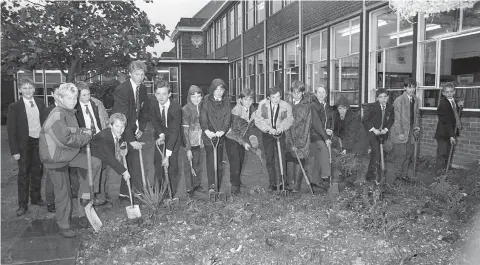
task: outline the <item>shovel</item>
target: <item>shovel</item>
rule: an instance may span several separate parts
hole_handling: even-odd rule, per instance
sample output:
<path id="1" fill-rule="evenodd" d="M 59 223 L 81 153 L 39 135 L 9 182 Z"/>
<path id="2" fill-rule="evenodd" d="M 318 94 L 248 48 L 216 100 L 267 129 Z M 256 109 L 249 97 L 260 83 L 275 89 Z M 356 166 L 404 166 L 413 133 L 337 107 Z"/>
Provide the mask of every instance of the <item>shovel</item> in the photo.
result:
<path id="1" fill-rule="evenodd" d="M 178 198 L 173 198 L 173 196 L 171 184 L 170 179 L 168 173 L 168 167 L 166 166 L 164 166 L 164 171 L 167 188 L 169 192 L 169 199 L 166 199 L 164 203 L 170 207 L 174 205 L 172 204 L 177 204 L 179 200 Z M 161 156 L 162 162 L 164 159 L 165 150 L 163 152 L 158 144 L 156 144 L 156 147 Z M 193 171 L 193 166 L 192 169 Z M 165 144 L 164 147 L 165 148 Z"/>
<path id="2" fill-rule="evenodd" d="M 217 148 L 220 141 L 220 137 L 214 137 L 210 139 L 210 140 L 212 144 L 214 155 L 214 164 L 215 184 L 215 190 L 213 193 L 209 193 L 209 200 L 215 202 L 220 200 L 224 200 L 226 203 L 227 199 L 226 194 L 222 192 L 220 192 L 219 182 L 218 173 L 218 169 L 217 156 L 218 156 L 217 152 Z M 215 142 L 214 138 L 215 140 L 216 138 L 216 144 Z"/>
<path id="3" fill-rule="evenodd" d="M 94 194 L 93 183 L 92 169 L 91 154 L 90 143 L 88 143 L 86 148 L 87 154 L 87 172 L 89 184 L 90 192 L 90 202 L 85 206 L 85 210 L 86 216 L 88 220 L 93 228 L 95 232 L 97 232 L 101 229 L 102 225 L 103 225 L 94 208 L 93 205 Z"/>
<path id="4" fill-rule="evenodd" d="M 130 199 L 131 205 L 126 207 L 127 217 L 130 219 L 135 219 L 141 217 L 141 213 L 140 210 L 139 205 L 135 205 L 134 206 L 132 197 L 131 186 L 130 181 L 126 181 L 129 192 Z M 125 168 L 128 169 L 127 164 L 125 156 L 122 156 L 123 163 Z"/>
<path id="5" fill-rule="evenodd" d="M 414 149 L 413 166 L 413 178 L 416 183 L 417 181 L 417 161 L 418 157 L 417 155 L 418 151 L 419 135 L 419 131 L 415 131 L 413 132 L 414 142 Z"/>
<path id="6" fill-rule="evenodd" d="M 338 183 L 334 183 L 333 180 L 333 168 L 332 159 L 331 144 L 327 145 L 327 146 L 329 153 L 329 160 L 331 171 L 330 181 L 330 185 L 328 191 L 329 195 L 331 196 L 335 196 L 339 194 L 339 188 Z"/>
<path id="7" fill-rule="evenodd" d="M 278 152 L 279 164 L 281 176 L 282 185 L 281 183 L 282 188 L 280 192 L 281 196 L 288 196 L 289 192 L 286 190 L 285 189 L 286 184 L 284 178 L 283 163 L 282 159 L 281 150 L 280 136 L 274 138 L 276 138 Z M 280 188 L 280 186 L 277 186 L 277 192 Z"/>

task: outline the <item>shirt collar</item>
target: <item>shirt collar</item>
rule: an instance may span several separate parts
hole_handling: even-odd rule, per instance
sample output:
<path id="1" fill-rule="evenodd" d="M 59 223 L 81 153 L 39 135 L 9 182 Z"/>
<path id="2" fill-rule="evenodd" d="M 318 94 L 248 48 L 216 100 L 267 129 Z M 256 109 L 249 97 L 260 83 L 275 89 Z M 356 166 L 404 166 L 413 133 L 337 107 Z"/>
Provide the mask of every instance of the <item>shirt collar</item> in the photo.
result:
<path id="1" fill-rule="evenodd" d="M 165 106 L 165 109 L 168 109 L 170 105 L 170 99 L 166 100 L 168 101 L 163 105 L 164 108 Z M 162 106 L 160 103 L 159 103 L 160 109 Z"/>
<path id="2" fill-rule="evenodd" d="M 26 98 L 22 97 L 23 100 L 25 105 L 28 106 L 30 106 L 30 101 L 33 101 L 34 103 L 35 106 L 36 104 L 36 103 L 33 97 L 31 100 L 27 100 Z"/>
<path id="3" fill-rule="evenodd" d="M 115 141 L 116 136 L 111 128 L 111 133 Z"/>
<path id="4" fill-rule="evenodd" d="M 83 103 L 79 101 L 79 103 L 82 107 L 82 109 L 85 109 L 85 105 L 86 105 L 91 108 L 91 101 L 90 101 L 87 103 Z"/>
<path id="5" fill-rule="evenodd" d="M 135 91 L 137 86 L 140 86 L 136 84 L 135 84 L 131 78 L 130 79 L 130 80 L 132 87 L 134 90 Z"/>

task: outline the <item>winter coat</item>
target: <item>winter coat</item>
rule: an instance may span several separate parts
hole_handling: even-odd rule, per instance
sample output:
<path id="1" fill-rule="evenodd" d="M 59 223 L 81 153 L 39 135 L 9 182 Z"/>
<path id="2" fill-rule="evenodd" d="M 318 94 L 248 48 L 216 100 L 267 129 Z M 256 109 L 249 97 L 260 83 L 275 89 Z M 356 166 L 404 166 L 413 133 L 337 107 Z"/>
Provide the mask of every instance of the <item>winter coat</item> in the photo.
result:
<path id="1" fill-rule="evenodd" d="M 317 116 L 323 129 L 323 130 L 319 131 L 315 130 L 312 127 L 311 132 L 311 137 L 310 142 L 323 141 L 329 139 L 329 138 L 325 131 L 327 129 L 331 129 L 332 119 L 331 113 L 330 106 L 325 102 L 324 106 L 319 102 L 316 96 L 312 96 L 312 107 L 315 112 L 316 112 L 316 116 Z"/>
<path id="2" fill-rule="evenodd" d="M 91 137 L 89 134 L 85 134 L 83 128 L 79 128 L 75 114 L 76 110 L 74 109 L 67 109 L 61 104 L 60 104 L 52 110 L 44 124 L 40 133 L 39 142 L 39 149 L 40 159 L 45 168 L 60 168 L 66 166 L 79 152 L 81 147 L 85 145 L 90 141 Z"/>
<path id="3" fill-rule="evenodd" d="M 244 106 L 239 102 L 238 102 L 236 106 L 232 109 L 231 114 L 232 112 L 231 126 L 227 134 L 226 133 L 227 138 L 231 139 L 236 141 L 243 146 L 246 143 L 252 145 L 249 139 L 251 135 L 255 135 L 261 144 L 261 131 L 255 125 L 255 121 L 253 115 L 257 109 L 252 105 L 250 106 L 248 115 Z"/>
<path id="4" fill-rule="evenodd" d="M 414 97 L 415 100 L 414 105 L 414 115 L 413 120 L 415 123 L 411 124 L 410 106 L 410 102 L 406 91 L 403 94 L 396 98 L 393 104 L 394 108 L 394 115 L 395 117 L 390 138 L 392 143 L 405 143 L 409 140 L 410 130 L 412 128 L 418 127 L 420 114 L 419 111 L 418 98 Z M 400 133 L 404 135 L 404 140 L 400 140 L 399 137 Z"/>
<path id="5" fill-rule="evenodd" d="M 334 133 L 334 137 L 342 139 L 343 148 L 349 153 L 358 151 L 357 145 L 360 139 L 364 138 L 365 134 L 364 130 L 360 124 L 360 116 L 349 108 L 348 108 L 343 121 L 341 120 L 339 112 L 337 111 L 334 112 L 334 117 L 333 121 L 334 127 L 333 131 Z"/>
<path id="6" fill-rule="evenodd" d="M 200 113 L 202 102 L 201 102 L 196 107 L 191 101 L 190 96 L 195 93 L 202 93 L 201 89 L 196 86 L 191 86 L 188 92 L 187 100 L 187 104 L 182 107 L 182 121 L 184 136 L 184 140 L 185 148 L 187 151 L 192 148 L 190 147 L 203 146 L 202 135 L 202 129 L 200 125 Z"/>
<path id="7" fill-rule="evenodd" d="M 433 139 L 442 140 L 447 140 L 451 137 L 459 136 L 459 128 L 456 128 L 456 120 L 452 106 L 448 99 L 442 95 L 440 102 L 437 108 L 437 113 L 438 121 L 435 134 Z M 458 105 L 458 101 L 455 101 L 456 108 L 459 115 L 460 115 L 460 108 Z"/>
<path id="8" fill-rule="evenodd" d="M 253 115 L 256 125 L 262 132 L 267 133 L 269 129 L 272 129 L 271 113 L 272 111 L 270 101 L 269 99 L 265 99 L 259 102 L 258 108 Z M 290 105 L 286 102 L 282 100 L 280 100 L 278 108 L 278 115 L 276 123 L 276 129 L 281 132 L 287 131 L 291 127 L 293 123 L 292 109 Z"/>

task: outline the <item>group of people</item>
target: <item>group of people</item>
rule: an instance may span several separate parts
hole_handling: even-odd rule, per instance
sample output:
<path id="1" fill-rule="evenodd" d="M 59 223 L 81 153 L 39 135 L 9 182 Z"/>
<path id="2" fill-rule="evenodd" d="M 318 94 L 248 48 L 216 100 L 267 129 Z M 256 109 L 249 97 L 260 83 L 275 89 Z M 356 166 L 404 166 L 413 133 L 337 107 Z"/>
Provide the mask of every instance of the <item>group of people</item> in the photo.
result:
<path id="1" fill-rule="evenodd" d="M 349 100 L 343 96 L 337 99 L 335 110 L 326 100 L 329 91 L 323 86 L 315 87 L 313 93 L 305 91 L 305 85 L 299 80 L 291 84 L 289 99 L 282 100 L 282 91 L 276 87 L 270 88 L 266 99 L 261 100 L 256 108 L 253 104 L 255 96 L 251 89 L 242 89 L 236 104 L 232 109 L 226 83 L 220 79 L 213 80 L 207 94 L 194 84 L 189 88 L 186 105 L 182 107 L 171 98 L 171 88 L 167 82 L 158 81 L 154 89 L 154 97 L 148 98 L 143 82 L 147 66 L 139 60 L 129 64 L 129 79 L 119 85 L 114 92 L 113 114 L 109 117 L 101 101 L 91 97 L 88 85 L 83 82 L 61 84 L 54 92 L 55 104 L 46 109 L 41 99 L 34 98 L 35 86 L 31 79 L 22 79 L 19 83 L 21 98 L 9 106 L 7 126 L 11 153 L 18 162 L 18 217 L 27 212 L 29 199 L 32 205 L 47 206 L 48 211 L 55 212 L 60 232 L 65 237 L 75 237 L 75 232 L 70 229 L 71 197 L 77 191 L 81 226 L 89 226 L 83 208 L 90 202 L 98 206 L 119 199 L 129 200 L 129 183 L 133 188 L 133 196 L 140 196 L 143 189 L 141 153 L 147 123 L 151 121 L 154 131 L 155 153 L 154 157 L 155 177 L 160 184 L 169 183 L 172 195 L 176 194 L 179 181 L 179 153 L 183 145 L 190 165 L 185 172 L 187 194 L 192 197 L 219 191 L 223 178 L 223 150 L 225 146 L 230 168 L 231 194 L 235 195 L 241 192 L 241 175 L 247 152 L 253 152 L 266 168 L 270 190 L 284 189 L 294 192 L 300 191 L 305 168 L 312 187 L 316 187 L 329 180 L 338 181 L 331 170 L 333 144 L 339 154 L 364 152 L 358 133 L 364 131 L 370 144 L 371 154 L 366 180 L 374 180 L 380 169 L 380 143 L 389 139 L 394 144 L 395 174 L 397 178 L 408 178 L 408 170 L 413 154 L 414 139 L 420 131 L 418 102 L 415 84 L 405 83 L 405 92 L 391 103 L 386 89 L 377 89 L 375 102 L 365 109 L 363 119 L 350 106 Z M 455 86 L 447 83 L 442 89 L 443 97 L 438 107 L 437 144 L 437 169 L 443 169 L 461 125 L 459 115 L 463 102 L 454 101 Z M 202 185 L 202 149 L 205 149 L 208 183 Z M 42 199 L 39 190 L 44 168 L 46 169 L 46 203 Z M 89 170 L 93 177 L 94 197 L 90 196 L 88 176 Z M 91 169 L 88 168 L 87 145 L 91 151 Z M 168 172 L 169 182 L 164 181 Z"/>

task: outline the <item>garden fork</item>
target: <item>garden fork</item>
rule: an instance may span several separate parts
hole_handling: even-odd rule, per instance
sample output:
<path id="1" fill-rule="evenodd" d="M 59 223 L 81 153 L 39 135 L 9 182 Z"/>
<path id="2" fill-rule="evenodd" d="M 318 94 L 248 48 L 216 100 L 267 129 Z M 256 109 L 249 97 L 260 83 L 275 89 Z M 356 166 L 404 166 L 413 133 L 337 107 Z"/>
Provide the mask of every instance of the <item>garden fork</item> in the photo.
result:
<path id="1" fill-rule="evenodd" d="M 217 159 L 218 153 L 218 148 L 217 150 L 220 141 L 220 137 L 214 137 L 210 139 L 210 140 L 212 144 L 214 156 L 214 164 L 215 184 L 215 188 L 214 192 L 209 192 L 209 200 L 213 202 L 222 201 L 228 202 L 227 201 L 227 196 L 224 192 L 220 192 L 219 182 L 218 171 L 218 163 Z"/>

